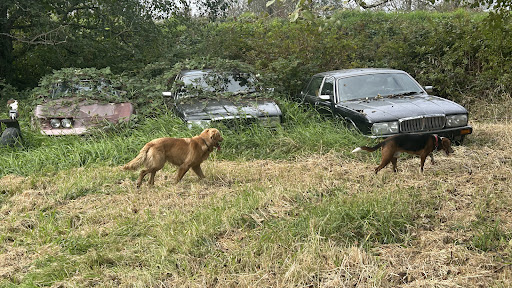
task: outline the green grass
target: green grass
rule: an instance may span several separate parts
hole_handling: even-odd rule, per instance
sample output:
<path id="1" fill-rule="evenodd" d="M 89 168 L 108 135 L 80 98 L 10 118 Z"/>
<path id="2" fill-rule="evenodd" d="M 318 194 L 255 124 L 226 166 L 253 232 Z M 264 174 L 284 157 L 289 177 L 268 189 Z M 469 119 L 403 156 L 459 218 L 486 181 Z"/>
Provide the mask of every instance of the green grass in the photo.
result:
<path id="1" fill-rule="evenodd" d="M 0 176 L 14 174 L 26 176 L 34 174 L 46 174 L 78 167 L 87 167 L 102 165 L 118 166 L 132 160 L 145 143 L 153 139 L 161 137 L 191 137 L 200 133 L 202 128 L 187 129 L 181 121 L 170 114 L 164 114 L 154 118 L 146 119 L 134 127 L 111 127 L 106 132 L 98 131 L 88 136 L 72 136 L 50 137 L 41 135 L 36 131 L 23 129 L 24 140 L 25 145 L 21 148 L 0 147 Z M 355 134 L 345 128 L 342 124 L 330 119 L 324 119 L 314 112 L 304 113 L 303 108 L 293 103 L 283 102 L 282 106 L 285 116 L 283 126 L 277 129 L 268 129 L 258 126 L 254 126 L 232 130 L 221 128 L 225 140 L 222 144 L 222 152 L 215 155 L 216 159 L 292 159 L 298 156 L 314 153 L 326 153 L 330 151 L 341 151 L 365 141 L 363 136 Z"/>

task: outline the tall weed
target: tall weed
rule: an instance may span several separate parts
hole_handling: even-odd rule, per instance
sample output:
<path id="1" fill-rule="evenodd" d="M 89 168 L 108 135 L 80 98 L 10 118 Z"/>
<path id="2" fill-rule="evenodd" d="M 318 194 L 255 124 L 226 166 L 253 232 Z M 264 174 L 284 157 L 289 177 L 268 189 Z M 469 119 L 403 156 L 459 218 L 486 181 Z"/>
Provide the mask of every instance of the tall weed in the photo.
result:
<path id="1" fill-rule="evenodd" d="M 25 146 L 20 148 L 0 147 L 0 176 L 8 174 L 28 175 L 35 174 L 46 174 L 77 167 L 86 167 L 102 165 L 117 166 L 124 164 L 135 157 L 144 144 L 155 138 L 166 137 L 192 137 L 200 133 L 202 128 L 197 127 L 190 130 L 178 119 L 171 114 L 162 114 L 155 118 L 149 118 L 139 123 L 135 130 L 130 127 L 116 127 L 106 130 L 97 130 L 87 136 L 72 136 L 48 137 L 31 130 L 23 131 Z M 276 129 L 269 129 L 257 125 L 232 129 L 221 129 L 225 140 L 222 144 L 222 150 L 213 157 L 220 159 L 289 159 L 302 155 L 319 152 L 340 151 L 348 146 L 353 147 L 362 140 L 363 136 L 355 134 L 333 119 L 323 118 L 316 113 L 294 103 L 283 100 L 281 106 L 284 112 L 284 121 L 282 126 Z"/>

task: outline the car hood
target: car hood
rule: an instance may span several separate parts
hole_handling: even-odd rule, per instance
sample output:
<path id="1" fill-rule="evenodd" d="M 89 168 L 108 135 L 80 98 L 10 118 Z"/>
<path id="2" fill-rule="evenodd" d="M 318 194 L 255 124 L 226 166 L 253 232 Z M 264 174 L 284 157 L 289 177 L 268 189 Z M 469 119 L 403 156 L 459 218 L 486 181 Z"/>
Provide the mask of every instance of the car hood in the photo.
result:
<path id="1" fill-rule="evenodd" d="M 82 101 L 75 99 L 70 98 L 66 99 L 60 99 L 49 101 L 43 104 L 37 105 L 34 110 L 34 117 L 39 120 L 41 127 L 41 133 L 48 135 L 62 135 L 73 134 L 77 135 L 86 133 L 88 128 L 100 125 L 105 121 L 116 123 L 122 121 L 128 121 L 134 112 L 134 108 L 132 104 L 128 102 L 122 103 L 100 103 L 97 101 Z M 55 129 L 50 126 L 48 120 L 54 118 L 69 118 L 73 119 L 73 128 L 59 128 Z"/>
<path id="2" fill-rule="evenodd" d="M 64 118 L 69 117 L 85 119 L 100 118 L 114 121 L 121 120 L 121 119 L 126 121 L 133 112 L 133 105 L 130 103 L 100 103 L 96 101 L 78 101 L 67 99 L 66 100 L 60 99 L 59 100 L 49 101 L 44 104 L 37 105 L 34 111 L 35 116 L 39 118 Z"/>
<path id="3" fill-rule="evenodd" d="M 227 118 L 245 117 L 249 116 L 254 117 L 281 116 L 281 111 L 277 104 L 273 101 L 268 99 L 205 99 L 193 102 L 188 101 L 179 103 L 176 106 L 186 120 L 215 120 Z"/>
<path id="4" fill-rule="evenodd" d="M 402 97 L 393 97 L 389 98 L 385 97 L 380 98 L 359 100 L 342 102 L 336 105 L 338 107 L 352 110 L 365 115 L 371 123 L 375 122 L 388 121 L 411 117 L 439 114 L 449 115 L 454 114 L 463 114 L 468 113 L 466 109 L 460 105 L 452 101 L 435 96 L 406 96 Z"/>

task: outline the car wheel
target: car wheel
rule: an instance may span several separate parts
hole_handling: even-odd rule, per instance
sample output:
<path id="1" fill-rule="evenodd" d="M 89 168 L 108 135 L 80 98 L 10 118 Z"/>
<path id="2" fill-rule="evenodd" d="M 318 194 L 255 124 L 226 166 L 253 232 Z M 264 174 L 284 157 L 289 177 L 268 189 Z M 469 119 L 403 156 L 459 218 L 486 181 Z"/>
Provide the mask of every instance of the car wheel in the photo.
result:
<path id="1" fill-rule="evenodd" d="M 13 127 L 9 127 L 4 130 L 4 131 L 1 136 L 0 140 L 0 144 L 3 145 L 13 146 L 20 143 L 21 137 L 21 133 L 19 129 Z"/>
<path id="2" fill-rule="evenodd" d="M 353 130 L 360 133 L 362 132 L 360 130 L 353 121 L 349 118 L 345 118 L 344 121 L 345 119 L 346 126 L 349 130 Z"/>
<path id="3" fill-rule="evenodd" d="M 454 143 L 457 145 L 462 145 L 464 141 L 466 135 L 462 135 L 458 136 L 455 136 L 453 139 Z"/>

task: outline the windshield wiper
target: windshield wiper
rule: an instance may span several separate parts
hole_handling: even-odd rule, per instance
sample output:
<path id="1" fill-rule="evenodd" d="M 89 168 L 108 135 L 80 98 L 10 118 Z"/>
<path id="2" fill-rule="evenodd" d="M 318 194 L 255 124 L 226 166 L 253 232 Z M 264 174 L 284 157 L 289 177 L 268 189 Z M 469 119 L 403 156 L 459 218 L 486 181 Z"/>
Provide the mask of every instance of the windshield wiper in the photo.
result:
<path id="1" fill-rule="evenodd" d="M 417 91 L 406 91 L 408 92 L 404 92 L 393 94 L 391 94 L 383 96 L 384 97 L 392 98 L 395 97 L 404 96 L 408 96 L 420 93 Z"/>
<path id="2" fill-rule="evenodd" d="M 238 90 L 240 91 L 232 92 L 226 92 L 228 93 L 232 93 L 232 95 L 243 95 L 250 94 L 256 91 L 244 90 Z"/>

